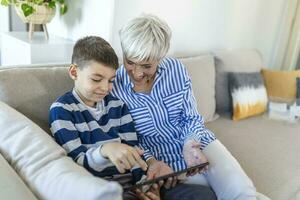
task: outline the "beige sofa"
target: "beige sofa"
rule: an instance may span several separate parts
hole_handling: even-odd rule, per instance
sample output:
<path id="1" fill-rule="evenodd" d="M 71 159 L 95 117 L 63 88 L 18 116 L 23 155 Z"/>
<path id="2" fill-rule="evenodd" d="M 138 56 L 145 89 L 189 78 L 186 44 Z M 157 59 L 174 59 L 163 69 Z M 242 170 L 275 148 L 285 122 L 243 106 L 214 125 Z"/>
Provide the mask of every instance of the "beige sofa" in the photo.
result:
<path id="1" fill-rule="evenodd" d="M 0 69 L 0 121 L 0 199 L 108 199 L 108 195 L 114 195 L 115 199 L 121 199 L 121 189 L 119 185 L 94 177 L 67 157 L 63 149 L 56 144 L 50 136 L 47 122 L 49 106 L 57 97 L 72 88 L 72 81 L 68 78 L 66 65 L 55 66 L 48 65 L 46 66 L 23 66 Z M 198 109 L 204 115 L 208 126 L 237 159 L 253 181 L 258 191 L 275 200 L 293 200 L 300 199 L 300 162 L 298 158 L 300 135 L 300 123 L 290 123 L 271 120 L 265 115 L 254 117 L 236 122 L 231 120 L 228 111 L 228 107 L 221 105 L 224 99 L 229 99 L 228 92 L 222 91 L 222 87 L 226 86 L 224 78 L 227 71 L 259 71 L 263 65 L 261 57 L 255 50 L 240 50 L 238 51 L 220 51 L 190 58 L 183 58 L 182 62 L 187 66 L 193 82 L 193 88 L 198 104 Z"/>

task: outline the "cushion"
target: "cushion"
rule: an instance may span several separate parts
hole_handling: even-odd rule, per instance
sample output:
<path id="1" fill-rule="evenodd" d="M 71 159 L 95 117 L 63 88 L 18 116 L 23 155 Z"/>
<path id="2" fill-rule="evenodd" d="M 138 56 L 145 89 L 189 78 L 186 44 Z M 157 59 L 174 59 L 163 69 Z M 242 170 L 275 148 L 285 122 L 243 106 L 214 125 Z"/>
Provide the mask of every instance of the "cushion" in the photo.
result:
<path id="1" fill-rule="evenodd" d="M 295 101 L 296 97 L 296 77 L 300 77 L 300 70 L 290 71 L 280 71 L 267 69 L 263 69 L 262 72 L 267 91 L 269 99 L 272 101 L 276 102 L 291 102 Z"/>
<path id="2" fill-rule="evenodd" d="M 66 152 L 45 132 L 37 125 L 23 115 L 4 103 L 0 101 L 0 152 L 21 177 L 39 199 L 115 199 L 121 199 L 122 188 L 116 183 L 112 182 L 108 182 L 100 178 L 95 177 L 82 167 L 78 165 L 70 158 L 66 156 Z"/>
<path id="3" fill-rule="evenodd" d="M 194 95 L 197 101 L 198 109 L 199 113 L 203 116 L 206 122 L 214 120 L 217 117 L 215 113 L 216 104 L 215 97 L 215 73 L 214 60 L 211 55 L 204 55 L 202 56 L 198 56 L 189 58 L 185 58 L 181 59 L 182 63 L 186 66 L 190 77 L 191 77 Z"/>
<path id="4" fill-rule="evenodd" d="M 229 92 L 228 81 L 228 72 L 259 72 L 263 66 L 262 57 L 258 51 L 253 49 L 247 50 L 230 50 L 216 51 L 213 53 L 215 57 L 216 67 L 216 112 L 221 113 L 232 112 L 232 106 L 231 97 Z"/>
<path id="5" fill-rule="evenodd" d="M 0 100 L 8 104 L 31 119 L 45 130 L 49 132 L 48 123 L 48 113 L 50 106 L 56 99 L 58 97 L 73 88 L 73 82 L 68 75 L 68 67 L 63 66 L 46 66 L 44 67 L 30 67 L 6 69 L 0 69 Z"/>
<path id="6" fill-rule="evenodd" d="M 266 89 L 264 85 L 262 76 L 258 71 L 253 73 L 229 73 L 228 75 L 230 92 L 232 97 L 233 108 L 233 112 L 232 119 L 235 120 L 243 119 L 252 116 L 260 114 L 265 112 L 267 107 L 267 102 L 268 102 Z"/>
<path id="7" fill-rule="evenodd" d="M 216 120 L 207 124 L 207 127 L 215 133 L 217 138 L 224 144 L 241 165 L 247 174 L 252 180 L 258 192 L 261 192 L 273 200 L 299 200 L 300 186 L 300 159 L 298 159 L 300 150 L 300 144 L 299 146 L 300 136 L 299 132 L 300 128 L 300 123 L 289 123 L 270 119 L 264 115 L 252 117 L 245 120 L 234 121 L 233 122 L 229 116 L 222 115 Z"/>
<path id="8" fill-rule="evenodd" d="M 297 88 L 296 101 L 297 105 L 300 105 L 300 77 L 297 77 L 296 80 L 297 84 Z"/>
<path id="9" fill-rule="evenodd" d="M 1 199 L 26 200 L 37 200 L 35 197 L 26 185 L 13 169 L 7 162 L 0 154 L 0 178 L 1 176 L 0 183 L 0 193 Z"/>

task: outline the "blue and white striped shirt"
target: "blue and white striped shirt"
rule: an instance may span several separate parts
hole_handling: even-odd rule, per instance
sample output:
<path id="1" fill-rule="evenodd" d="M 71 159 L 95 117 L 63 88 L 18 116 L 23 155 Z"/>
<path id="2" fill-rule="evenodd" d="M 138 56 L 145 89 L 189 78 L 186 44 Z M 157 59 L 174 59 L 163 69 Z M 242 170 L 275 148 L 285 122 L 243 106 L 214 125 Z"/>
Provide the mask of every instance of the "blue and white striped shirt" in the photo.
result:
<path id="1" fill-rule="evenodd" d="M 145 160 L 153 156 L 158 160 L 162 160 L 170 166 L 176 171 L 184 169 L 187 167 L 182 154 L 183 144 L 186 139 L 192 138 L 201 143 L 201 149 L 205 148 L 208 144 L 216 139 L 213 133 L 205 128 L 203 117 L 198 113 L 195 99 L 192 90 L 191 80 L 186 69 L 178 59 L 170 58 L 165 58 L 158 66 L 157 72 L 151 92 L 148 94 L 134 92 L 132 83 L 126 69 L 122 65 L 118 70 L 113 89 L 112 94 L 126 103 L 133 118 L 138 136 L 139 144 L 146 152 Z"/>
<path id="2" fill-rule="evenodd" d="M 55 139 L 67 152 L 70 157 L 79 164 L 83 166 L 94 175 L 102 177 L 114 175 L 119 173 L 111 161 L 101 156 L 100 152 L 100 148 L 103 143 L 115 141 L 125 143 L 131 146 L 137 145 L 137 137 L 132 119 L 127 107 L 122 101 L 114 97 L 109 94 L 94 108 L 85 105 L 74 90 L 65 94 L 56 100 L 52 105 L 50 109 L 49 123 L 51 131 Z"/>

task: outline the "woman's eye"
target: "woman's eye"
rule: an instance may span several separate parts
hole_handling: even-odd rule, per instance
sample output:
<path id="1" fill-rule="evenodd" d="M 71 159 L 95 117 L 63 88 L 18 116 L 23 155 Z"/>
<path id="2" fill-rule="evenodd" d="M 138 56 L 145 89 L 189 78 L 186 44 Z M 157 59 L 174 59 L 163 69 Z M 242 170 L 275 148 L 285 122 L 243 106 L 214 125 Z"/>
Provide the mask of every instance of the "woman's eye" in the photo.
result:
<path id="1" fill-rule="evenodd" d="M 146 65 L 142 67 L 144 67 L 144 69 L 150 69 L 152 67 L 150 65 Z"/>
<path id="2" fill-rule="evenodd" d="M 133 65 L 134 63 L 130 61 L 128 61 L 127 62 L 129 65 Z"/>
<path id="3" fill-rule="evenodd" d="M 111 83 L 112 83 L 116 80 L 114 79 L 108 81 Z"/>

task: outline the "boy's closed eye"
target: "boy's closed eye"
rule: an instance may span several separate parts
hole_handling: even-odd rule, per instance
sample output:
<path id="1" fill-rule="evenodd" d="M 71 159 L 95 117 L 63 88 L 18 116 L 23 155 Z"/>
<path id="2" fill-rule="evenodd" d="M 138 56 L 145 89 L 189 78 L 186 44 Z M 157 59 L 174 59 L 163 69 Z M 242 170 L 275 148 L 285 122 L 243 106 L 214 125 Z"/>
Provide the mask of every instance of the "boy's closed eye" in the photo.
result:
<path id="1" fill-rule="evenodd" d="M 104 79 L 92 79 L 94 78 L 90 79 L 95 82 L 100 82 Z"/>

